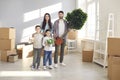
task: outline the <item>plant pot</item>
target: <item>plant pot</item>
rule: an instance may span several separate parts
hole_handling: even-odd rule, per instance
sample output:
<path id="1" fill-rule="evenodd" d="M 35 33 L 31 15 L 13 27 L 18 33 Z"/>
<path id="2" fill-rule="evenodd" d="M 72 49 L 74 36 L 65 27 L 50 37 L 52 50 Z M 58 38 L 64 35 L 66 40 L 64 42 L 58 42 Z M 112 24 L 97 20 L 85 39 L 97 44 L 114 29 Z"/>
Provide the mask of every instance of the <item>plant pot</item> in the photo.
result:
<path id="1" fill-rule="evenodd" d="M 67 37 L 67 39 L 73 40 L 77 39 L 77 37 L 78 31 L 76 29 L 72 29 L 68 32 Z"/>

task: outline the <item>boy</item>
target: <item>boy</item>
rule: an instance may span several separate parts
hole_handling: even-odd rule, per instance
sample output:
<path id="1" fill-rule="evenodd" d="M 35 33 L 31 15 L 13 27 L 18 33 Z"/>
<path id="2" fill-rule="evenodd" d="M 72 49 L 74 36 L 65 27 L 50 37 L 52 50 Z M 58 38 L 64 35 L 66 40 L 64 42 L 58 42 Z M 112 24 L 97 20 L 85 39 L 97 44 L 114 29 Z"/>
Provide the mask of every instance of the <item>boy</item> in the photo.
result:
<path id="1" fill-rule="evenodd" d="M 40 58 L 42 46 L 42 41 L 43 35 L 39 32 L 41 31 L 41 27 L 38 25 L 36 26 L 35 27 L 36 32 L 32 35 L 33 41 L 33 63 L 32 70 L 35 70 L 35 68 L 38 69 L 40 69 L 39 65 L 40 67 Z"/>

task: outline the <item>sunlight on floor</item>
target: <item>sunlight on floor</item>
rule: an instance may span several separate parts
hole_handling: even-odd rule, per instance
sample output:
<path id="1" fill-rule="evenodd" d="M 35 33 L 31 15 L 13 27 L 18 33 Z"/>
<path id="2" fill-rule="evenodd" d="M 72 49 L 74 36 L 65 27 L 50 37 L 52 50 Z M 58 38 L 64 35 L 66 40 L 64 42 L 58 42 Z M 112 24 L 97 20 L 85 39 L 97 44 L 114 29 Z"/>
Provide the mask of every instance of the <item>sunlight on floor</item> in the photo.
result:
<path id="1" fill-rule="evenodd" d="M 50 77 L 53 76 L 49 73 L 51 72 L 46 71 L 0 71 L 0 77 Z"/>

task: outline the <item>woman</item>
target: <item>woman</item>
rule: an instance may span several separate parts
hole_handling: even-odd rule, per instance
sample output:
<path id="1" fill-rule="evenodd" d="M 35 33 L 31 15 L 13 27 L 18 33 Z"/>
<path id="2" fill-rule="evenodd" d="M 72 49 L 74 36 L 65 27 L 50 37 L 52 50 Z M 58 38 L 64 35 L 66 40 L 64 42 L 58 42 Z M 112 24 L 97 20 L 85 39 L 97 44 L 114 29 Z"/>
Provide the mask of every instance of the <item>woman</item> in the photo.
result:
<path id="1" fill-rule="evenodd" d="M 51 17 L 49 13 L 45 13 L 43 21 L 41 25 L 42 27 L 42 33 L 45 34 L 45 32 L 48 28 L 51 32 L 53 32 L 52 29 L 53 23 L 52 25 L 51 18 Z"/>

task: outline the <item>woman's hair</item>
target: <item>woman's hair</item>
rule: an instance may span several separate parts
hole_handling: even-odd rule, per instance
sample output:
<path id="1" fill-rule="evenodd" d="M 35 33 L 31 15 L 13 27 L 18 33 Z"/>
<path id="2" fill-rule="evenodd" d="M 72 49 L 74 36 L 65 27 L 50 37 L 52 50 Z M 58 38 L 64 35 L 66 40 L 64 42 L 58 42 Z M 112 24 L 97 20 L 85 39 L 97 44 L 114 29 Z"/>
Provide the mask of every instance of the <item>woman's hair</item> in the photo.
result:
<path id="1" fill-rule="evenodd" d="M 48 24 L 51 30 L 52 28 L 52 26 L 51 17 L 49 13 L 45 13 L 43 22 L 42 23 L 42 28 L 44 31 L 46 24 L 46 19 L 45 18 L 47 14 L 49 17 Z"/>

